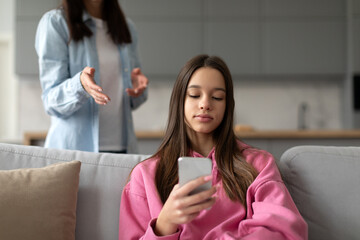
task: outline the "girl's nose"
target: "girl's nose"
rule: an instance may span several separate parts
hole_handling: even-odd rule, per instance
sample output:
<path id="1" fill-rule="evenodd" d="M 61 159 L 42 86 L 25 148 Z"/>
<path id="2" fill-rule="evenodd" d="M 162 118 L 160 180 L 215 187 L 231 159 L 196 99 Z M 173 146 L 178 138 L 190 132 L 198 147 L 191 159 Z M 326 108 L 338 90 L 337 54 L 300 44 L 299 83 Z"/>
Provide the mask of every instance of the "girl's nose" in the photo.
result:
<path id="1" fill-rule="evenodd" d="M 205 110 L 210 110 L 210 102 L 208 98 L 207 97 L 203 97 L 200 102 L 200 109 Z"/>

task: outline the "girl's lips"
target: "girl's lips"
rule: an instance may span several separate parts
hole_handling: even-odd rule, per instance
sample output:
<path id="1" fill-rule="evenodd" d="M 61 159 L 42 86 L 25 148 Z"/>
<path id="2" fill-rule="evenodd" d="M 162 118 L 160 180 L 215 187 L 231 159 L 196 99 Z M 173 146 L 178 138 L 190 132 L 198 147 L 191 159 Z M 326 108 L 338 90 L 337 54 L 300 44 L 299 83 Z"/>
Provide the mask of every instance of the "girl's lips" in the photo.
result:
<path id="1" fill-rule="evenodd" d="M 206 114 L 197 114 L 199 115 L 195 115 L 195 118 L 202 122 L 208 122 L 212 120 L 213 119 L 210 115 Z"/>

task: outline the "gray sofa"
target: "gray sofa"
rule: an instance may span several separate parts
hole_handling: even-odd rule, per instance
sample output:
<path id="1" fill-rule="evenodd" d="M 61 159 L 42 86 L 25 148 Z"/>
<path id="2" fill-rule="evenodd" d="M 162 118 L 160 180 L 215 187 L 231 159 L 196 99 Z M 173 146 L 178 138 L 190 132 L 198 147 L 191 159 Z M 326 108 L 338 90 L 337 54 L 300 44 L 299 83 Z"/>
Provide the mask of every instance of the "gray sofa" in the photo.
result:
<path id="1" fill-rule="evenodd" d="M 360 147 L 341 147 L 319 146 L 298 146 L 287 150 L 282 156 L 279 163 L 279 167 L 282 173 L 285 182 L 299 210 L 309 226 L 309 240 L 351 240 L 360 239 Z"/>
<path id="2" fill-rule="evenodd" d="M 318 239 L 359 239 L 360 233 L 360 173 L 360 148 L 350 147 L 329 147 L 301 146 L 290 149 L 284 153 L 278 164 L 290 192 L 294 200 L 309 226 L 309 239 L 313 240 Z M 37 168 L 60 162 L 66 162 L 78 159 L 82 162 L 81 166 L 76 215 L 76 240 L 105 240 L 118 239 L 118 218 L 121 193 L 123 187 L 133 166 L 148 156 L 142 155 L 129 155 L 98 153 L 65 150 L 47 149 L 39 147 L 4 144 L 0 143 L 0 170 L 5 170 L 23 168 Z"/>

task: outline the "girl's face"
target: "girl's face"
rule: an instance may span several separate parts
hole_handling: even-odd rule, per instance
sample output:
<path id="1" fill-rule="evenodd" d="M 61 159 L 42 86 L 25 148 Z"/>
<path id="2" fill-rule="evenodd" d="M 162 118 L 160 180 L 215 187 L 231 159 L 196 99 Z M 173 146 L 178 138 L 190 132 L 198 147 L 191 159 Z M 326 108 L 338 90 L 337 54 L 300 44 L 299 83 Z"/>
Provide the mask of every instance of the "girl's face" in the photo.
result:
<path id="1" fill-rule="evenodd" d="M 211 134 L 219 126 L 223 119 L 226 105 L 226 96 L 225 81 L 221 73 L 215 69 L 206 67 L 202 67 L 194 72 L 189 82 L 187 89 L 184 105 L 185 122 L 186 122 L 188 128 L 192 130 L 196 133 L 207 134 Z"/>

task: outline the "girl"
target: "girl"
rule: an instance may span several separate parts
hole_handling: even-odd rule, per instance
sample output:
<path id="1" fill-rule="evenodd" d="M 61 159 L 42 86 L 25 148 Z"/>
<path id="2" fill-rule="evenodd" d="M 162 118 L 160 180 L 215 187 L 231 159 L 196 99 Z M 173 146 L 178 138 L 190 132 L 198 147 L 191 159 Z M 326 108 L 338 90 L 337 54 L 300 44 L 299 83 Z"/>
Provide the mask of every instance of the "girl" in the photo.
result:
<path id="1" fill-rule="evenodd" d="M 174 86 L 170 102 L 169 117 L 164 139 L 158 151 L 150 158 L 140 163 L 133 169 L 130 180 L 123 191 L 120 214 L 119 239 L 259 239 L 307 239 L 307 225 L 299 213 L 281 178 L 273 156 L 267 152 L 250 147 L 237 139 L 233 130 L 234 100 L 232 79 L 227 66 L 219 57 L 213 56 L 201 55 L 190 59 L 180 72 Z M 211 159 L 213 165 L 211 175 L 198 178 L 180 187 L 178 183 L 178 169 L 177 160 L 180 156 L 207 157 Z M 212 188 L 194 195 L 188 195 L 192 190 L 208 181 L 212 181 Z"/>

